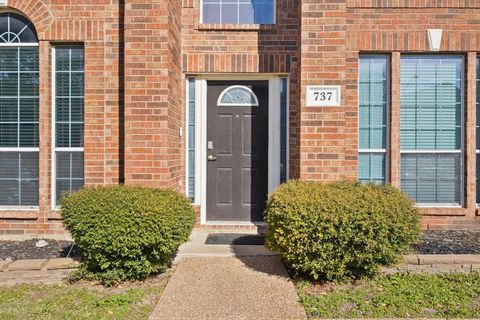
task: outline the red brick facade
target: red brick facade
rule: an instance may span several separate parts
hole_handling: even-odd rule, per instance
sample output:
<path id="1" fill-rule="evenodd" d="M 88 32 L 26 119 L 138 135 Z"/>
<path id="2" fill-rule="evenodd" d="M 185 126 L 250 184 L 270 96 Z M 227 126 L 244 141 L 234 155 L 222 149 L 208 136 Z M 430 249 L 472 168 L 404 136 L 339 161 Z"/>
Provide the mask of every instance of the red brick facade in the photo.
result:
<path id="1" fill-rule="evenodd" d="M 391 55 L 390 178 L 392 184 L 399 186 L 400 177 L 399 132 L 399 82 L 400 54 L 429 52 L 427 29 L 443 29 L 442 52 L 464 53 L 466 60 L 465 155 L 465 199 L 463 208 L 449 209 L 424 209 L 424 227 L 429 228 L 480 228 L 480 222 L 475 201 L 475 180 L 476 58 L 480 48 L 480 2 L 476 0 L 277 0 L 276 25 L 220 25 L 200 24 L 200 0 L 8 0 L 7 9 L 19 11 L 32 21 L 38 31 L 40 58 L 40 200 L 38 211 L 0 211 L 0 237 L 61 237 L 65 235 L 57 212 L 51 210 L 51 75 L 51 47 L 58 43 L 83 43 L 85 51 L 85 183 L 89 185 L 119 183 L 151 185 L 185 190 L 185 92 L 185 76 L 201 74 L 275 74 L 289 77 L 289 177 L 322 181 L 357 178 L 358 115 L 358 53 L 383 52 Z M 306 107 L 305 86 L 319 84 L 342 85 L 341 107 Z"/>

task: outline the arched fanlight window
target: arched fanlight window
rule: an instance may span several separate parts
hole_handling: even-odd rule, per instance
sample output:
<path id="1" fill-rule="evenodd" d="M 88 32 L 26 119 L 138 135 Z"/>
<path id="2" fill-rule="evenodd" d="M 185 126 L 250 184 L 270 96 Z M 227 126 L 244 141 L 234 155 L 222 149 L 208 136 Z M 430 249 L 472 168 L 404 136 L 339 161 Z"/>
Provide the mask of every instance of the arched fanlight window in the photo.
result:
<path id="1" fill-rule="evenodd" d="M 227 88 L 220 94 L 217 105 L 222 106 L 259 106 L 258 100 L 256 96 L 252 90 L 245 86 L 235 85 Z"/>
<path id="2" fill-rule="evenodd" d="M 26 18 L 21 15 L 16 13 L 7 12 L 5 13 L 0 13 L 0 44 L 5 43 L 13 44 L 24 43 L 37 43 L 38 41 L 37 35 L 34 27 L 32 23 Z"/>

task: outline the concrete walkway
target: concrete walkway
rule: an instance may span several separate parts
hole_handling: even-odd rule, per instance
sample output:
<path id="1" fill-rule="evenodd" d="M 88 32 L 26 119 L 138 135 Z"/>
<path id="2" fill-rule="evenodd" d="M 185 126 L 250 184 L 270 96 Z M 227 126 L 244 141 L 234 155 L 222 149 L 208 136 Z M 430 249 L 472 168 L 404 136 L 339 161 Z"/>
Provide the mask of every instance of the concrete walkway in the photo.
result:
<path id="1" fill-rule="evenodd" d="M 288 277 L 287 273 L 280 259 L 261 246 L 240 246 L 206 245 L 202 244 L 208 232 L 196 229 L 190 242 L 181 247 L 177 258 L 175 271 L 150 318 L 152 320 L 169 319 L 194 319 L 199 320 L 212 319 L 253 319 L 258 320 L 265 319 L 306 319 L 305 313 L 299 302 L 294 286 Z"/>

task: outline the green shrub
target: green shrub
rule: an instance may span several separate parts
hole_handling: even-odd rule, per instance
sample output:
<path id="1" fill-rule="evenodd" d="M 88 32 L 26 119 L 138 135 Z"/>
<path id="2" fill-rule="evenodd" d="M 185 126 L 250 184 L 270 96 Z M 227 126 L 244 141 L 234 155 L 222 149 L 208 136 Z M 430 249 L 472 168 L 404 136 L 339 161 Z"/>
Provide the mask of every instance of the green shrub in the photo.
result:
<path id="1" fill-rule="evenodd" d="M 105 284 L 111 284 L 118 281 L 144 279 L 153 273 L 161 272 L 167 267 L 179 245 L 188 240 L 195 221 L 194 211 L 188 199 L 183 195 L 175 191 L 133 186 L 107 186 L 103 187 L 86 187 L 60 200 L 62 222 L 70 232 L 76 244 L 82 252 L 82 266 L 76 276 L 98 280 Z"/>
<path id="2" fill-rule="evenodd" d="M 407 252 L 414 243 L 418 241 L 420 233 L 420 216 L 412 201 L 401 191 L 388 185 L 361 184 L 357 182 L 341 182 L 324 184 L 293 180 L 281 186 L 269 196 L 265 217 L 268 226 L 266 238 L 266 244 L 269 249 L 278 254 L 293 271 L 317 279 L 321 278 L 338 281 L 374 275 L 380 267 L 394 263 L 400 254 Z"/>

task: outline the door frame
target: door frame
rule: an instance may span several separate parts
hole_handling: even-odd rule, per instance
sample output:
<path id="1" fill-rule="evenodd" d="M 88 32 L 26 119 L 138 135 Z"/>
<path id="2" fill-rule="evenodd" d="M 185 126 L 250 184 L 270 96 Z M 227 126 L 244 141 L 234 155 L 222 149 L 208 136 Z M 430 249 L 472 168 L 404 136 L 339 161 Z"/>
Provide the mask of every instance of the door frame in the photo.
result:
<path id="1" fill-rule="evenodd" d="M 268 193 L 272 192 L 276 187 L 280 185 L 280 149 L 281 145 L 280 124 L 280 78 L 287 78 L 287 100 L 286 113 L 289 114 L 289 88 L 287 75 L 269 74 L 240 75 L 236 74 L 204 74 L 202 75 L 192 75 L 195 79 L 195 145 L 200 147 L 195 151 L 195 192 L 194 196 L 195 200 L 193 204 L 200 207 L 200 224 L 205 225 L 254 225 L 254 222 L 238 221 L 207 221 L 206 212 L 207 190 L 207 129 L 207 81 L 211 80 L 234 81 L 245 81 L 266 80 L 269 82 L 268 105 L 269 110 L 268 127 Z M 289 128 L 288 117 L 287 120 L 287 165 L 288 161 L 289 136 L 288 133 Z M 186 157 L 185 173 L 187 173 L 188 167 L 188 157 Z M 186 124 L 188 124 L 188 110 L 186 113 Z M 187 76 L 187 98 L 188 96 L 188 78 L 191 76 Z M 186 141 L 188 141 L 188 129 L 186 132 Z M 188 188 L 188 180 L 186 175 L 186 188 Z M 288 180 L 288 164 L 286 170 Z M 188 144 L 186 149 L 188 155 Z"/>

